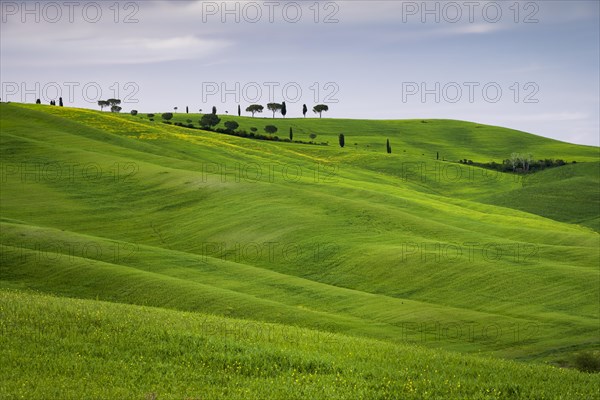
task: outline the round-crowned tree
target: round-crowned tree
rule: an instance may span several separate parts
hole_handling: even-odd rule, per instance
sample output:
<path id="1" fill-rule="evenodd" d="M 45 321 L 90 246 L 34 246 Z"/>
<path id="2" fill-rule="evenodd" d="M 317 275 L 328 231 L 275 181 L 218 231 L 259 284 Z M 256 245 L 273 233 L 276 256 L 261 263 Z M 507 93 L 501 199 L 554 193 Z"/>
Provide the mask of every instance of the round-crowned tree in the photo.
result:
<path id="1" fill-rule="evenodd" d="M 262 105 L 256 104 L 252 104 L 246 108 L 246 112 L 250 112 L 252 115 L 253 118 L 255 114 L 256 113 L 262 113 L 264 108 Z"/>
<path id="2" fill-rule="evenodd" d="M 313 107 L 313 111 L 314 113 L 318 113 L 320 118 L 322 117 L 322 112 L 325 112 L 329 110 L 328 106 L 324 104 L 319 104 Z"/>

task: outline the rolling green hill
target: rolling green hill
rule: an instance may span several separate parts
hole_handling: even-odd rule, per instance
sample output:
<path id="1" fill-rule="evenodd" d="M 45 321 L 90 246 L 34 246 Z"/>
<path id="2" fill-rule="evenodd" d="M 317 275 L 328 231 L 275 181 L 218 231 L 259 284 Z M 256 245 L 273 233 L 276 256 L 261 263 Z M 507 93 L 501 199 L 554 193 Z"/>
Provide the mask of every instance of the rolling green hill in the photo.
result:
<path id="1" fill-rule="evenodd" d="M 99 332 L 124 326 L 118 314 L 129 315 L 148 330 L 119 345 L 138 350 L 147 339 L 151 365 L 137 364 L 122 382 L 91 385 L 90 392 L 102 396 L 139 396 L 153 392 L 166 397 L 199 396 L 190 382 L 197 376 L 176 368 L 164 357 L 191 340 L 214 345 L 202 370 L 208 380 L 198 387 L 215 397 L 243 396 L 242 386 L 261 398 L 269 379 L 253 372 L 236 372 L 229 378 L 234 359 L 261 371 L 270 361 L 286 371 L 272 370 L 279 398 L 345 396 L 355 383 L 365 398 L 406 397 L 557 398 L 563 381 L 567 388 L 563 398 L 580 398 L 593 393 L 598 377 L 536 364 L 563 363 L 579 351 L 599 349 L 599 275 L 600 159 L 598 148 L 574 145 L 503 128 L 458 121 L 373 121 L 318 119 L 272 119 L 222 116 L 222 122 L 235 119 L 243 130 L 274 123 L 285 138 L 291 126 L 296 140 L 310 141 L 309 133 L 329 146 L 254 140 L 149 121 L 147 117 L 112 114 L 80 109 L 0 103 L 0 155 L 2 160 L 0 202 L 0 279 L 2 320 L 27 326 L 63 319 L 73 325 L 79 306 L 98 311 Z M 282 327 L 305 333 L 300 350 L 256 341 L 253 345 L 215 335 L 196 337 L 181 325 L 187 317 Z M 498 173 L 453 162 L 459 159 L 500 162 L 514 152 L 531 152 L 536 159 L 554 158 L 577 162 L 524 177 Z M 14 369 L 31 347 L 16 345 L 19 336 L 7 340 L 2 354 L 12 361 L 2 372 L 5 384 L 0 391 L 9 398 L 16 396 L 36 369 Z M 62 363 L 73 365 L 76 376 L 94 371 L 79 367 L 67 356 L 43 368 L 52 352 L 79 351 L 85 338 L 76 335 L 41 353 L 37 361 L 49 388 Z M 314 342 L 315 331 L 331 336 L 357 350 L 351 358 L 336 346 L 329 358 Z M 461 366 L 463 357 L 489 371 L 502 371 L 497 381 L 489 377 L 480 381 Z M 290 390 L 288 373 L 296 363 L 323 366 L 324 376 L 307 366 L 298 385 Z M 95 335 L 83 358 L 116 358 L 117 350 L 94 354 L 101 338 Z M 435 378 L 429 377 L 428 357 L 441 358 L 449 368 Z M 174 322 L 163 354 L 158 338 L 161 319 Z M 178 370 L 168 379 L 137 379 L 145 371 Z M 449 389 L 444 381 L 450 374 L 463 376 L 462 389 Z M 508 386 L 511 374 L 532 376 L 518 388 Z M 176 114 L 174 121 L 199 121 L 200 115 Z M 65 382 L 64 395 L 77 398 L 77 390 Z M 385 154 L 385 139 L 390 138 L 393 154 Z M 346 136 L 345 149 L 336 144 L 340 133 Z M 391 363 L 389 356 L 400 352 L 408 355 Z M 414 383 L 414 393 L 404 385 L 409 374 Z M 400 373 L 400 366 L 409 361 L 411 373 Z M 545 389 L 537 385 L 545 379 L 554 383 Z M 111 368 L 98 367 L 107 380 Z M 30 294 L 30 289 L 61 298 Z M 44 389 L 24 391 L 34 397 Z M 147 354 L 131 350 L 131 358 Z M 191 351 L 186 361 L 198 362 Z M 392 386 L 374 382 L 386 378 Z M 48 342 L 61 332 L 51 331 Z M 346 382 L 335 381 L 338 371 Z M 372 357 L 363 349 L 374 347 Z"/>

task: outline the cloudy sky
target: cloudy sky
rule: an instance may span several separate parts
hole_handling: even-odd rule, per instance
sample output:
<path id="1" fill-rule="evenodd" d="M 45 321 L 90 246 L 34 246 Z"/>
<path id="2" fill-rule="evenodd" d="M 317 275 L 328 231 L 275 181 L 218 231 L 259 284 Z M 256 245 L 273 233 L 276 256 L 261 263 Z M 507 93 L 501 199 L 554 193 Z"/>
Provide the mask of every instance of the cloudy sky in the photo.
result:
<path id="1" fill-rule="evenodd" d="M 48 102 L 62 94 L 66 106 L 96 108 L 97 99 L 122 98 L 124 111 L 158 112 L 175 109 L 198 112 L 216 106 L 219 113 L 237 113 L 237 103 L 244 109 L 250 104 L 287 101 L 288 117 L 301 117 L 302 105 L 328 104 L 327 117 L 380 119 L 437 118 L 460 119 L 509 127 L 570 142 L 599 146 L 599 87 L 600 9 L 598 0 L 580 1 L 238 1 L 2 1 L 0 67 L 3 101 Z"/>

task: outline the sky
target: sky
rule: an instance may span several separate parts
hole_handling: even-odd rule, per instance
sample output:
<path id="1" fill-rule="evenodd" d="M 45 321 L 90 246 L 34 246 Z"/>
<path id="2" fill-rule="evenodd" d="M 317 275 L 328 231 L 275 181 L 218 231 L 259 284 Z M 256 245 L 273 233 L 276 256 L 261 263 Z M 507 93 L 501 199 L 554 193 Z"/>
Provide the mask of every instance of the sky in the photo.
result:
<path id="1" fill-rule="evenodd" d="M 398 119 L 457 119 L 512 128 L 568 142 L 600 146 L 600 66 L 600 1 L 357 1 L 9 1 L 1 0 L 0 66 L 1 100 L 33 103 L 38 97 L 44 103 L 62 96 L 65 106 L 99 109 L 97 100 L 121 98 L 124 113 L 134 109 L 144 113 L 173 111 L 208 112 L 215 105 L 219 114 L 236 114 L 239 103 L 244 113 L 247 105 L 286 101 L 288 117 L 302 117 L 302 104 L 307 104 L 310 118 L 318 117 L 310 111 L 315 104 L 326 104 L 330 108 L 323 118 Z M 272 116 L 266 110 L 260 117 Z"/>

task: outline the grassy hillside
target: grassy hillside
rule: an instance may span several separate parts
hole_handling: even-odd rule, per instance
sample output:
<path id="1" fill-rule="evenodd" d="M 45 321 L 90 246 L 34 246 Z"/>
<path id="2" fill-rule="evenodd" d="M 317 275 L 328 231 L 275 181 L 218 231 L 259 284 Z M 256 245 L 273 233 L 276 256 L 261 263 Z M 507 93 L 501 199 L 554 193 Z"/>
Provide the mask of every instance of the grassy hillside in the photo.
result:
<path id="1" fill-rule="evenodd" d="M 0 394 L 1 398 L 53 398 L 70 399 L 93 398 L 166 399 L 246 399 L 250 398 L 293 399 L 317 398 L 338 399 L 438 398 L 515 399 L 593 398 L 599 395 L 597 376 L 545 366 L 524 364 L 421 348 L 282 325 L 255 323 L 197 313 L 172 312 L 160 309 L 83 300 L 76 300 L 0 290 L 1 337 Z"/>
<path id="2" fill-rule="evenodd" d="M 151 122 L 146 118 L 67 108 L 0 103 L 0 155 L 2 159 L 0 241 L 0 286 L 14 313 L 27 312 L 19 303 L 64 302 L 64 306 L 117 307 L 129 315 L 141 312 L 139 308 L 32 296 L 5 289 L 33 290 L 58 296 L 162 308 L 148 312 L 158 319 L 217 316 L 298 329 L 312 329 L 342 338 L 357 348 L 383 346 L 364 371 L 386 362 L 386 352 L 410 351 L 419 366 L 430 356 L 458 357 L 439 350 L 478 354 L 474 362 L 529 369 L 531 374 L 589 379 L 578 373 L 497 361 L 501 358 L 538 363 L 560 363 L 582 350 L 599 349 L 599 160 L 597 148 L 568 144 L 511 130 L 458 121 L 371 121 L 300 119 L 280 120 L 223 116 L 222 120 L 237 120 L 243 129 L 274 123 L 284 137 L 292 126 L 295 139 L 308 141 L 310 132 L 329 147 L 247 139 Z M 578 162 L 521 178 L 451 162 L 460 159 L 500 162 L 514 151 L 533 153 L 535 158 L 557 158 Z M 476 378 L 467 376 L 465 392 L 448 392 L 442 383 L 432 392 L 421 385 L 414 398 L 423 398 L 425 392 L 457 397 L 488 396 Z M 260 394 L 260 382 L 228 381 L 210 365 L 213 395 L 242 383 Z M 233 339 L 248 362 L 262 364 L 250 348 Z M 364 388 L 365 398 L 385 397 L 380 386 Z M 157 392 L 194 396 L 175 388 L 165 391 L 166 380 L 155 386 Z M 402 381 L 392 367 L 372 374 Z M 302 386 L 307 392 L 337 385 L 325 380 L 321 386 Z M 280 397 L 301 395 L 282 384 Z M 177 115 L 174 121 L 199 120 L 199 115 Z M 123 346 L 137 347 L 145 340 L 142 334 Z M 346 134 L 346 148 L 337 146 L 338 133 Z M 537 393 L 537 377 L 523 393 Z M 385 138 L 390 139 L 394 153 L 385 155 Z M 545 398 L 555 397 L 558 388 L 550 385 Z M 141 389 L 127 382 L 123 394 Z M 395 385 L 389 393 L 409 393 Z M 101 323 L 118 323 L 118 314 Z M 297 353 L 298 360 L 319 356 Z M 6 394 L 18 393 L 17 387 L 7 387 Z M 352 374 L 359 388 L 365 380 Z M 504 392 L 517 389 L 490 385 Z M 188 334 L 172 328 L 176 337 Z M 15 361 L 23 355 L 9 352 Z M 574 391 L 564 397 L 577 398 Z"/>
<path id="3" fill-rule="evenodd" d="M 431 185 L 446 182 L 451 184 L 442 186 L 445 194 L 456 196 L 463 190 L 477 184 L 490 183 L 489 190 L 476 190 L 474 198 L 479 201 L 517 209 L 565 222 L 581 224 L 599 231 L 598 212 L 600 205 L 600 188 L 595 183 L 600 181 L 600 150 L 595 147 L 569 144 L 509 129 L 461 121 L 441 120 L 404 120 L 400 121 L 317 119 L 275 119 L 260 117 L 253 118 L 222 115 L 218 128 L 225 128 L 224 121 L 236 121 L 247 133 L 254 126 L 258 133 L 266 134 L 263 127 L 270 124 L 277 126 L 279 130 L 276 134 L 281 138 L 288 138 L 291 127 L 294 140 L 311 141 L 337 147 L 339 133 L 345 134 L 346 148 L 356 150 L 335 158 L 341 161 L 351 160 L 353 165 L 397 176 L 401 179 L 410 179 Z M 463 165 L 435 163 L 434 158 L 455 162 L 464 158 L 487 163 L 493 161 L 500 163 L 514 152 L 530 153 L 537 159 L 563 159 L 569 162 L 586 162 L 586 166 L 568 166 L 525 177 L 508 177 L 499 173 Z M 188 124 L 189 120 L 198 129 L 201 114 L 175 114 L 173 121 Z M 401 157 L 394 159 L 394 164 L 380 154 L 385 151 L 385 141 L 391 139 L 393 152 Z M 514 179 L 517 187 L 507 187 L 495 181 Z M 314 140 L 309 137 L 310 133 L 318 134 Z M 137 118 L 147 119 L 145 114 Z"/>

